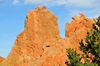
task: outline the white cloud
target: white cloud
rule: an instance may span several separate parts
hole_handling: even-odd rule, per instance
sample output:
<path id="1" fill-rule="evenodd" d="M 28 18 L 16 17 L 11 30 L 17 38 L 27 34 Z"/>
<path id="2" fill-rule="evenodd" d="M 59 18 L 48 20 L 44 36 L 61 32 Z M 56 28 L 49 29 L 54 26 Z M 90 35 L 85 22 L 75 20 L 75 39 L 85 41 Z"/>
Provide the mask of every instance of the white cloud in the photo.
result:
<path id="1" fill-rule="evenodd" d="M 62 0 L 58 0 L 54 2 L 60 5 L 66 4 L 66 1 L 64 0 L 60 1 Z"/>
<path id="2" fill-rule="evenodd" d="M 100 14 L 99 10 L 100 12 L 100 6 L 99 8 L 100 4 L 100 0 L 23 0 L 24 2 L 24 4 L 33 4 L 31 5 L 37 4 L 41 4 L 47 6 L 52 6 L 59 5 L 63 5 L 67 7 L 63 7 L 67 9 L 68 12 L 69 10 L 69 14 L 72 18 L 72 16 L 79 16 L 80 11 L 81 12 L 86 15 L 88 15 L 86 17 L 92 18 L 93 17 L 97 17 L 99 16 L 96 16 Z M 67 14 L 68 14 L 68 13 L 67 12 Z"/>
<path id="3" fill-rule="evenodd" d="M 55 1 L 51 1 L 49 5 L 61 5 L 66 4 L 66 1 L 64 0 L 53 0 Z"/>
<path id="4" fill-rule="evenodd" d="M 0 4 L 0 6 L 2 6 L 1 2 Z M 2 0 L 0 0 L 1 1 L 2 3 Z"/>
<path id="5" fill-rule="evenodd" d="M 24 4 L 37 4 L 47 2 L 52 0 L 23 0 L 24 2 Z"/>
<path id="6" fill-rule="evenodd" d="M 89 10 L 83 9 L 85 10 L 74 9 L 70 10 L 72 9 L 68 10 L 70 11 L 70 15 L 73 16 L 79 16 L 79 14 L 80 12 L 84 14 L 85 14 L 86 17 L 91 18 L 96 17 L 97 18 L 99 14 L 100 16 L 100 11 L 99 13 L 100 9 L 96 8 L 92 8 L 94 9 L 87 9 Z"/>
<path id="7" fill-rule="evenodd" d="M 70 17 L 75 16 L 81 16 L 79 14 L 80 12 L 84 14 L 85 16 L 89 18 L 94 18 L 92 17 L 98 18 L 98 15 L 100 15 L 100 7 L 99 9 L 100 4 L 100 0 L 67 0 L 66 7 L 66 8 L 69 12 L 69 16 L 72 16 Z"/>
<path id="8" fill-rule="evenodd" d="M 96 2 L 96 0 L 67 0 L 67 3 L 66 4 L 70 6 L 79 7 L 86 7 L 84 8 L 90 7 L 94 7 L 98 5 Z"/>
<path id="9" fill-rule="evenodd" d="M 31 5 L 36 4 L 41 4 L 39 3 L 44 4 L 46 4 L 50 6 L 51 4 L 51 6 L 54 5 L 52 6 L 57 5 L 63 5 L 64 4 L 70 7 L 72 6 L 77 7 L 82 7 L 89 8 L 98 6 L 100 3 L 100 1 L 98 0 L 23 0 L 24 2 L 24 4 L 33 4 Z"/>
<path id="10" fill-rule="evenodd" d="M 19 1 L 18 0 L 14 0 L 13 3 L 14 4 L 16 5 Z"/>
<path id="11" fill-rule="evenodd" d="M 66 4 L 66 0 L 52 0 L 54 1 L 50 0 L 23 0 L 24 2 L 24 4 L 39 4 L 42 3 L 40 4 L 52 5 L 50 6 L 55 5 L 61 5 Z"/>
<path id="12" fill-rule="evenodd" d="M 100 5 L 100 1 L 98 0 L 67 0 L 66 3 L 66 5 L 72 7 L 70 6 L 74 7 L 72 6 L 76 7 L 87 8 L 97 7 L 96 6 Z"/>

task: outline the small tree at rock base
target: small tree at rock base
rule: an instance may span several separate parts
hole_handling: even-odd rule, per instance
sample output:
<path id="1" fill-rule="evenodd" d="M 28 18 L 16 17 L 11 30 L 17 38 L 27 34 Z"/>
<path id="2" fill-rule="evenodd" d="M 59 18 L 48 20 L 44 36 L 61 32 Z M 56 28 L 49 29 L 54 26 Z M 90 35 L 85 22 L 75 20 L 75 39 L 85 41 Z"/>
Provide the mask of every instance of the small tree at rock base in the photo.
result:
<path id="1" fill-rule="evenodd" d="M 74 52 L 74 49 L 69 48 L 68 50 L 67 48 L 68 57 L 70 61 L 66 61 L 65 64 L 71 66 L 100 66 L 100 16 L 96 19 L 98 20 L 93 20 L 97 23 L 93 24 L 93 29 L 91 29 L 91 32 L 87 32 L 87 34 L 85 40 L 86 43 L 83 43 L 83 39 L 80 40 L 82 41 L 79 41 L 80 46 L 79 47 L 81 51 L 84 51 L 82 52 L 86 55 L 81 54 L 77 54 L 75 50 Z M 83 64 L 81 61 L 83 58 L 85 62 Z M 88 58 L 92 61 L 90 63 L 89 60 L 86 58 Z M 96 26 L 97 24 L 98 28 Z M 89 55 L 90 53 L 90 57 Z"/>

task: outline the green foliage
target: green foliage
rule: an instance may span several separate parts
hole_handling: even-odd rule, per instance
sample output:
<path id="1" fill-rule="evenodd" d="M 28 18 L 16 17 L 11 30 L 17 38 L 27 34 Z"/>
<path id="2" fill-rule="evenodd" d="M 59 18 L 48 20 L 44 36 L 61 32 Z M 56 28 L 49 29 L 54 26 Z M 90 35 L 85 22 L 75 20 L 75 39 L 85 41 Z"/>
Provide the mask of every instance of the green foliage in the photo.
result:
<path id="1" fill-rule="evenodd" d="M 76 51 L 72 50 L 74 49 L 69 48 L 68 50 L 67 48 L 68 55 L 69 53 L 68 57 L 70 61 L 70 62 L 68 61 L 64 62 L 68 65 L 71 66 L 99 66 L 95 63 L 90 63 L 88 62 L 90 61 L 86 60 L 84 64 L 81 62 L 79 61 L 83 58 L 86 59 L 84 56 L 85 55 L 80 54 L 82 55 L 82 57 L 78 57 L 81 55 L 79 54 L 77 54 Z"/>
<path id="2" fill-rule="evenodd" d="M 96 24 L 97 25 L 93 24 L 93 29 L 91 29 L 91 32 L 87 32 L 87 37 L 86 35 L 85 42 L 87 43 L 83 43 L 83 42 L 82 38 L 81 41 L 79 41 L 80 46 L 79 47 L 81 51 L 84 51 L 82 52 L 86 54 L 84 55 L 82 54 L 77 54 L 76 51 L 75 51 L 72 49 L 71 48 L 67 49 L 68 55 L 68 59 L 69 57 L 70 62 L 66 61 L 65 63 L 68 65 L 73 66 L 100 66 L 100 28 L 99 30 L 100 26 L 100 15 L 98 19 L 97 18 L 97 23 L 95 19 Z M 83 57 L 85 59 L 85 63 L 80 62 L 80 61 Z M 89 58 L 93 61 L 91 63 L 86 59 Z M 96 25 L 99 27 L 98 29 L 96 26 Z M 91 54 L 91 56 L 88 55 Z M 94 58 L 92 57 L 95 56 Z M 81 55 L 81 58 L 80 56 Z"/>
<path id="3" fill-rule="evenodd" d="M 68 55 L 70 62 L 70 64 L 67 60 L 66 63 L 68 65 L 73 66 L 77 66 L 81 65 L 82 66 L 82 63 L 80 61 L 81 59 L 77 53 L 76 55 L 76 51 L 73 51 L 75 50 L 70 48 L 68 49 L 67 50 L 67 51 L 69 55 Z"/>

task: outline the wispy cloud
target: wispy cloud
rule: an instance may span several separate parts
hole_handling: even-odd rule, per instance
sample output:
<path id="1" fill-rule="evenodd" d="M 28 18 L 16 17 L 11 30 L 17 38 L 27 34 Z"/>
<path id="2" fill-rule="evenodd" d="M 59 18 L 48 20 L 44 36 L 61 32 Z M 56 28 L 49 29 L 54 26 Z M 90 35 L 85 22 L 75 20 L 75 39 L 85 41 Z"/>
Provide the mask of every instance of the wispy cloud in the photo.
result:
<path id="1" fill-rule="evenodd" d="M 85 14 L 86 17 L 91 18 L 95 17 L 95 18 L 99 17 L 97 16 L 100 15 L 100 11 L 99 13 L 100 9 L 99 6 L 100 6 L 99 2 L 100 4 L 100 0 L 67 0 L 66 4 L 66 8 L 69 12 L 69 16 L 72 16 L 70 17 L 75 16 L 81 16 L 79 14 L 80 12 L 84 14 Z"/>
<path id="2" fill-rule="evenodd" d="M 84 10 L 80 9 L 71 9 L 69 10 L 70 14 L 70 16 L 79 16 L 79 14 L 80 12 L 84 14 L 85 14 L 85 16 L 89 18 L 94 18 L 92 17 L 98 18 L 98 15 L 100 15 L 100 8 L 95 8 L 97 7 L 90 9 L 82 9 Z"/>
<path id="3" fill-rule="evenodd" d="M 50 0 L 23 0 L 24 2 L 24 4 L 36 4 L 43 3 L 41 4 L 45 3 L 43 4 L 47 3 L 49 5 L 63 5 L 64 4 L 68 6 L 81 7 L 90 8 L 91 7 L 95 7 L 99 5 L 100 1 L 98 0 L 52 0 L 54 1 Z"/>
<path id="4" fill-rule="evenodd" d="M 31 5 L 36 4 L 45 4 L 50 6 L 51 4 L 51 6 L 54 5 L 61 5 L 66 4 L 66 0 L 52 0 L 54 1 L 50 0 L 23 0 L 24 2 L 24 4 L 33 4 Z"/>
<path id="5" fill-rule="evenodd" d="M 67 0 L 66 5 L 71 6 L 78 7 L 82 7 L 89 8 L 98 6 L 100 2 L 99 0 Z M 99 3 L 98 4 L 98 2 L 99 2 Z"/>
<path id="6" fill-rule="evenodd" d="M 66 3 L 66 1 L 64 0 L 60 1 L 62 0 L 58 0 L 54 2 L 59 5 L 67 4 Z"/>
<path id="7" fill-rule="evenodd" d="M 4 0 L 0 0 L 0 6 L 2 6 L 2 1 Z"/>
<path id="8" fill-rule="evenodd" d="M 47 2 L 52 0 L 23 0 L 24 2 L 24 4 L 37 4 Z"/>
<path id="9" fill-rule="evenodd" d="M 14 0 L 13 3 L 14 4 L 16 5 L 19 1 L 18 0 Z"/>

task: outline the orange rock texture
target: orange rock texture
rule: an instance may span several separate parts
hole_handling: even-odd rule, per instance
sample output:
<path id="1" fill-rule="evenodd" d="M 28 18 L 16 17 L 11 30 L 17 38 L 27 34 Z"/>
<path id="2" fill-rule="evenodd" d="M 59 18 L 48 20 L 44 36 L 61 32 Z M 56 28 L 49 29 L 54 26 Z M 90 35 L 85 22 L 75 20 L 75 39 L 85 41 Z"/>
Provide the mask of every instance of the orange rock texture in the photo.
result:
<path id="1" fill-rule="evenodd" d="M 0 56 L 0 63 L 4 60 L 6 59 Z"/>
<path id="2" fill-rule="evenodd" d="M 60 37 L 58 25 L 57 23 L 58 17 L 55 16 L 50 10 L 46 10 L 46 7 L 44 6 L 39 6 L 34 9 L 36 10 L 32 10 L 28 11 L 27 16 L 25 22 L 25 26 L 24 31 L 19 34 L 18 35 L 14 45 L 11 51 L 7 57 L 0 65 L 1 66 L 43 66 L 51 66 L 56 65 L 54 66 L 59 66 L 59 63 L 62 66 L 66 66 L 65 62 L 67 58 L 66 53 L 67 55 L 66 48 L 75 48 L 75 50 L 79 52 L 78 48 L 79 44 L 79 41 L 77 40 L 84 39 L 86 35 L 86 32 L 90 30 L 92 28 L 92 24 L 95 22 L 91 19 L 87 18 L 86 19 L 84 14 L 80 13 L 81 16 L 80 17 L 76 16 L 72 17 L 72 22 L 66 24 L 66 35 L 65 33 L 66 38 L 65 39 Z"/>

